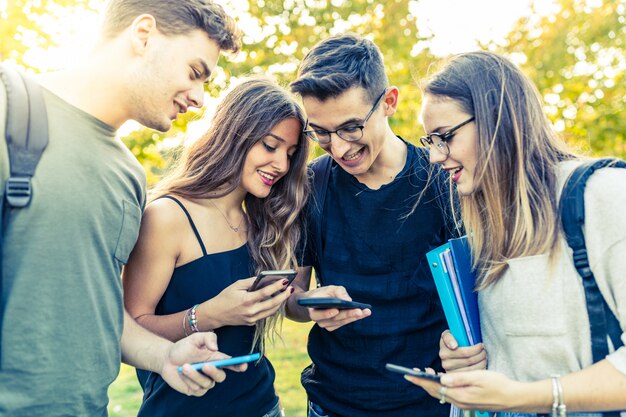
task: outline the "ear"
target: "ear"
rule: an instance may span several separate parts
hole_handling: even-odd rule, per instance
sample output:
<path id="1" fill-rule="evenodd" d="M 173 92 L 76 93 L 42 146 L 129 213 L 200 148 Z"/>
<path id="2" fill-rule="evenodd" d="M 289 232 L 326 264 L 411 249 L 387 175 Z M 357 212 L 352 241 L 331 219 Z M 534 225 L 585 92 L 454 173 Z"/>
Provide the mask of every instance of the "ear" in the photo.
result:
<path id="1" fill-rule="evenodd" d="M 148 45 L 149 38 L 157 33 L 156 22 L 155 18 L 151 15 L 147 14 L 143 14 L 135 18 L 131 24 L 130 29 L 130 33 L 132 41 L 133 49 L 138 55 L 143 55 Z"/>
<path id="2" fill-rule="evenodd" d="M 394 86 L 388 87 L 384 97 L 383 98 L 383 105 L 385 109 L 385 116 L 389 117 L 390 116 L 394 115 L 397 109 L 398 101 L 398 96 L 399 92 L 398 88 Z"/>

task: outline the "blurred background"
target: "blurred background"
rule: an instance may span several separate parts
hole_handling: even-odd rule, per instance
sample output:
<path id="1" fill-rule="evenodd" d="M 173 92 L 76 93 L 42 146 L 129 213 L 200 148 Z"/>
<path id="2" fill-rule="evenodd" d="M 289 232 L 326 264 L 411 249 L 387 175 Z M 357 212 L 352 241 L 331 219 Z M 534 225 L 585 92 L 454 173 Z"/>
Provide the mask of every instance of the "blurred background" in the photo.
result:
<path id="1" fill-rule="evenodd" d="M 144 166 L 150 184 L 154 183 L 168 167 L 183 144 L 196 139 L 206 128 L 210 114 L 220 96 L 247 75 L 260 73 L 273 75 L 285 86 L 294 78 L 298 62 L 315 43 L 332 34 L 350 31 L 366 36 L 378 44 L 384 56 L 390 82 L 400 89 L 400 103 L 397 114 L 389 121 L 395 132 L 413 143 L 424 133 L 417 117 L 420 106 L 420 83 L 451 54 L 485 48 L 506 55 L 519 65 L 533 79 L 545 101 L 545 108 L 556 130 L 578 151 L 591 155 L 613 155 L 626 159 L 626 0 L 519 0 L 508 2 L 496 0 L 388 0 L 381 2 L 370 0 L 218 0 L 238 22 L 244 33 L 242 50 L 238 55 L 221 58 L 215 76 L 206 88 L 205 109 L 182 114 L 168 133 L 154 132 L 129 121 L 118 133 Z M 34 73 L 66 68 L 87 57 L 90 45 L 97 40 L 99 21 L 107 2 L 100 0 L 0 0 L 0 60 L 13 62 Z M 307 365 L 306 342 L 309 325 L 285 322 L 282 341 L 278 339 L 268 355 L 277 370 L 277 389 L 288 416 L 305 416 L 306 397 L 299 383 L 299 372 Z M 123 366 L 119 377 L 110 390 L 110 416 L 134 416 L 141 401 L 141 393 L 131 368 Z"/>

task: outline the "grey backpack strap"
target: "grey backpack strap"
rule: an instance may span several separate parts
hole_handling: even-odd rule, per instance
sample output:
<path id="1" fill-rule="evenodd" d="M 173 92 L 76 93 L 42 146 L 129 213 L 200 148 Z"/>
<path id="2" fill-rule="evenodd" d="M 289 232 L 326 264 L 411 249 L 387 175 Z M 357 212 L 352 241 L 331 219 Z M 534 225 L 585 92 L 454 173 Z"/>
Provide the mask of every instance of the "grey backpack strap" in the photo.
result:
<path id="1" fill-rule="evenodd" d="M 43 94 L 40 86 L 28 76 L 7 65 L 1 65 L 0 71 L 7 93 L 7 109 L 6 140 L 9 156 L 10 176 L 6 183 L 4 192 L 6 201 L 9 207 L 18 208 L 27 206 L 30 202 L 32 195 L 32 187 L 31 180 L 43 152 L 48 142 L 48 123 Z"/>
<path id="2" fill-rule="evenodd" d="M 0 203 L 0 300 L 3 300 L 3 267 L 5 226 L 12 209 L 17 209 L 25 207 L 30 203 L 32 195 L 32 187 L 31 180 L 41 156 L 48 142 L 48 128 L 47 115 L 41 87 L 29 77 L 19 73 L 16 69 L 4 64 L 0 64 L 0 77 L 5 86 L 6 92 L 6 120 L 5 137 L 8 154 L 10 173 L 4 188 L 0 189 L 1 194 Z M 2 325 L 4 313 L 4 305 L 0 304 L 0 326 Z"/>

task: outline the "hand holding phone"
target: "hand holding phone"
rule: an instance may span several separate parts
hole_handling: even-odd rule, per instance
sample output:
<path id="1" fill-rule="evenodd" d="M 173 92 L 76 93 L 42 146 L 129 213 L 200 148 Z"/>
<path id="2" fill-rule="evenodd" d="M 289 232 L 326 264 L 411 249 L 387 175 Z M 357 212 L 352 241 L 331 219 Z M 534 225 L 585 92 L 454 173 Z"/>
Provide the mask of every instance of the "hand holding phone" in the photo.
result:
<path id="1" fill-rule="evenodd" d="M 248 291 L 251 292 L 256 291 L 274 283 L 278 281 L 287 279 L 290 283 L 296 278 L 297 272 L 291 268 L 287 270 L 273 270 L 261 271 L 257 276 L 253 284 L 249 287 Z M 288 287 L 285 285 L 282 291 Z"/>
<path id="2" fill-rule="evenodd" d="M 206 364 L 210 364 L 216 367 L 223 367 L 241 364 L 245 363 L 252 362 L 260 358 L 260 353 L 256 353 L 252 354 L 240 356 L 225 359 L 202 362 L 191 364 L 191 365 L 196 371 L 200 371 L 204 366 Z M 178 368 L 178 372 L 182 374 L 182 366 Z"/>
<path id="3" fill-rule="evenodd" d="M 388 363 L 384 366 L 389 371 L 405 375 L 408 375 L 429 380 L 434 381 L 441 384 L 441 375 L 437 374 L 433 374 L 421 371 L 417 371 L 413 369 L 393 364 Z"/>
<path id="4" fill-rule="evenodd" d="M 371 309 L 371 305 L 352 301 L 349 301 L 334 297 L 320 297 L 318 298 L 302 298 L 298 299 L 298 304 L 305 307 L 321 309 L 329 309 L 333 308 L 342 310 L 345 309 Z"/>

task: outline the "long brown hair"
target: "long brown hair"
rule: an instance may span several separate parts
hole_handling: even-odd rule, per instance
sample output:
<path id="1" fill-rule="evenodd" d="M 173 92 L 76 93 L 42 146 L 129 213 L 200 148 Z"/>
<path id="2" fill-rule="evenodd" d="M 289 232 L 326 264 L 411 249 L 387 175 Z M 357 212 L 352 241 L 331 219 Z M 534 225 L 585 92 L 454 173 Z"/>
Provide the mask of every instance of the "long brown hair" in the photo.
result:
<path id="1" fill-rule="evenodd" d="M 495 282 L 505 271 L 508 259 L 547 253 L 555 254 L 559 243 L 558 203 L 556 199 L 557 165 L 560 161 L 575 158 L 553 131 L 543 110 L 540 97 L 534 85 L 516 66 L 504 57 L 488 52 L 474 52 L 455 56 L 425 85 L 425 93 L 437 98 L 454 100 L 467 113 L 474 116 L 477 132 L 477 164 L 474 180 L 474 193 L 460 198 L 463 223 L 471 242 L 472 254 L 479 271 L 479 288 L 483 288 Z"/>
<path id="2" fill-rule="evenodd" d="M 302 129 L 306 126 L 303 112 L 290 94 L 271 80 L 263 78 L 251 78 L 236 86 L 217 107 L 209 129 L 203 136 L 184 151 L 178 167 L 151 192 L 151 201 L 169 193 L 192 199 L 218 198 L 229 194 L 240 185 L 244 162 L 251 148 L 269 133 L 278 123 L 291 118 L 298 120 Z M 257 271 L 298 267 L 295 252 L 301 236 L 303 217 L 302 211 L 309 192 L 306 170 L 310 144 L 301 132 L 297 149 L 291 157 L 289 170 L 282 179 L 273 185 L 268 196 L 261 199 L 248 193 L 244 200 L 244 210 L 248 226 L 247 235 L 248 246 Z M 262 349 L 265 335 L 275 328 L 283 313 L 282 308 L 279 314 L 257 322 L 257 329 L 253 348 L 259 341 Z"/>

